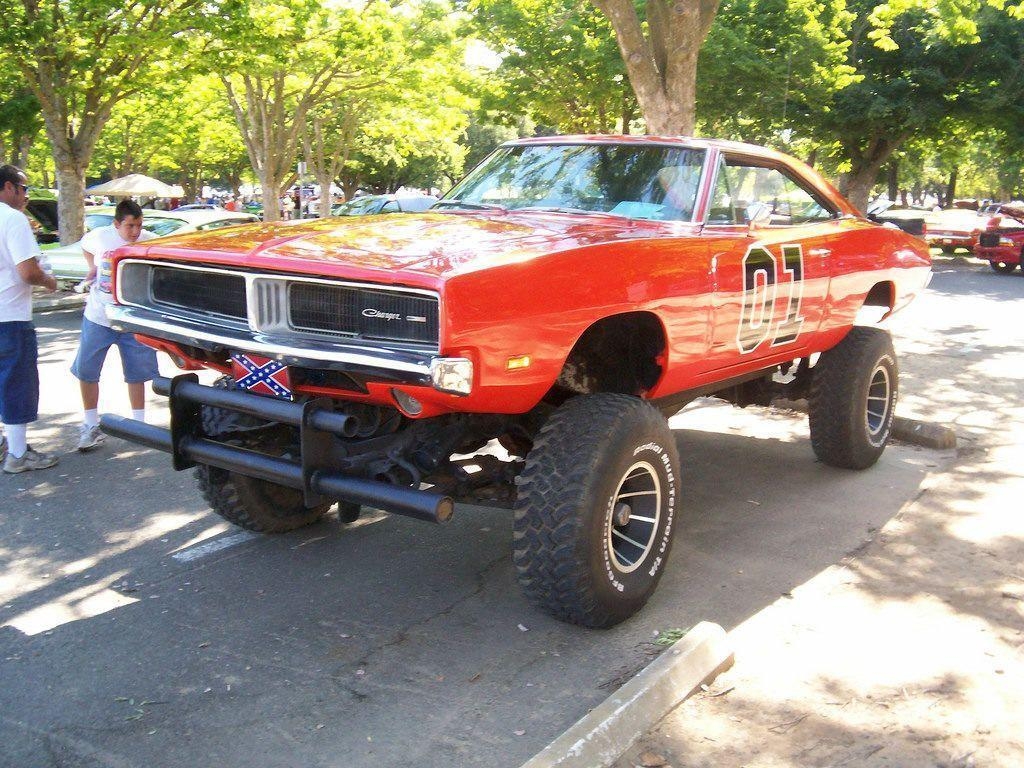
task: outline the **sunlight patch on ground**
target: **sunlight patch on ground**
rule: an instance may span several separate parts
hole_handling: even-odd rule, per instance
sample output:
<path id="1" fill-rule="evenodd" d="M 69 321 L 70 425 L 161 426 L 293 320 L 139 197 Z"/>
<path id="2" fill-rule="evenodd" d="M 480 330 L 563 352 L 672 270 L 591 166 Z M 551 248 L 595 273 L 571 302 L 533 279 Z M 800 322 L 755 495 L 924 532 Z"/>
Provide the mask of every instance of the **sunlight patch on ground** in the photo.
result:
<path id="1" fill-rule="evenodd" d="M 22 613 L 5 622 L 4 626 L 11 626 L 27 635 L 35 635 L 52 629 L 58 626 L 82 619 L 94 617 L 112 610 L 139 601 L 135 598 L 126 596 L 110 588 L 112 584 L 121 580 L 127 575 L 128 571 L 121 571 L 109 575 L 98 581 L 71 591 Z"/>

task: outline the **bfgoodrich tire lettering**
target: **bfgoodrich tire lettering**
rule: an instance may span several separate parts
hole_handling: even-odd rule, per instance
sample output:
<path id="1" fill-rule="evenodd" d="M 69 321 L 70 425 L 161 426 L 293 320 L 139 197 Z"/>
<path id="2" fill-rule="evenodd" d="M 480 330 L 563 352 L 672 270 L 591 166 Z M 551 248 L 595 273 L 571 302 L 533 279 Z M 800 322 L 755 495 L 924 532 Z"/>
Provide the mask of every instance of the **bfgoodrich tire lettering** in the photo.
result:
<path id="1" fill-rule="evenodd" d="M 647 403 L 626 395 L 598 394 L 576 397 L 554 412 L 538 435 L 520 478 L 514 517 L 514 563 L 522 590 L 533 602 L 560 619 L 589 627 L 609 627 L 626 619 L 642 607 L 656 588 L 669 556 L 679 491 L 679 460 L 674 438 L 664 418 Z"/>
<path id="2" fill-rule="evenodd" d="M 818 458 L 824 463 L 841 468 L 864 469 L 874 464 L 883 452 L 891 433 L 897 394 L 898 368 L 889 333 L 876 328 L 854 327 L 838 345 L 822 354 L 814 369 L 809 406 L 809 419 L 812 447 Z"/>

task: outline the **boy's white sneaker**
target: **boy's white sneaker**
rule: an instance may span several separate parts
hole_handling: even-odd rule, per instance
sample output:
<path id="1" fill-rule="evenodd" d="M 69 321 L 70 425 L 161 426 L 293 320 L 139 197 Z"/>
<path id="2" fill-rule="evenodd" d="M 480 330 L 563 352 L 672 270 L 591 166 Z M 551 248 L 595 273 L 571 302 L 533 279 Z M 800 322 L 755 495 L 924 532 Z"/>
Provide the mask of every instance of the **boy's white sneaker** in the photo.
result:
<path id="1" fill-rule="evenodd" d="M 98 425 L 90 427 L 90 426 L 83 424 L 80 429 L 80 438 L 77 445 L 77 450 L 81 452 L 86 452 L 95 448 L 101 444 L 105 439 L 105 435 L 100 429 Z"/>

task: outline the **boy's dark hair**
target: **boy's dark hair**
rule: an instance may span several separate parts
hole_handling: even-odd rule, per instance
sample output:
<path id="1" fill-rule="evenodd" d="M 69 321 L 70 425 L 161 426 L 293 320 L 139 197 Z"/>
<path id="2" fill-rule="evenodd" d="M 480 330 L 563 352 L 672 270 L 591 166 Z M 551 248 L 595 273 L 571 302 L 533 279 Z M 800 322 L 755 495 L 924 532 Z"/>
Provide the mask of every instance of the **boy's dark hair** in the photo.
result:
<path id="1" fill-rule="evenodd" d="M 0 167 L 0 191 L 4 188 L 8 182 L 17 185 L 25 184 L 27 177 L 21 169 L 13 165 L 5 164 Z"/>
<path id="2" fill-rule="evenodd" d="M 122 222 L 126 217 L 140 218 L 144 215 L 139 204 L 132 199 L 126 198 L 118 203 L 115 208 L 114 221 L 118 223 Z"/>

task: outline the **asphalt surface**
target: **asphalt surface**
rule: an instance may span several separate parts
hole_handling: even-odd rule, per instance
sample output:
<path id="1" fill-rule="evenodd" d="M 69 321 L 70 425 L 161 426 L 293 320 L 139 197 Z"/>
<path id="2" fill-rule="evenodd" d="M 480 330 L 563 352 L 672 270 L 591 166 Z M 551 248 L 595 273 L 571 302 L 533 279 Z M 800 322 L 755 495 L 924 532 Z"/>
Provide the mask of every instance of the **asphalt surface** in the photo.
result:
<path id="1" fill-rule="evenodd" d="M 610 631 L 589 631 L 561 624 L 530 607 L 519 594 L 510 561 L 510 512 L 459 506 L 454 522 L 442 528 L 373 512 L 349 527 L 333 519 L 292 534 L 267 538 L 239 532 L 208 511 L 188 473 L 173 473 L 168 456 L 112 439 L 95 453 L 75 454 L 79 395 L 68 370 L 77 343 L 77 311 L 39 315 L 43 418 L 29 440 L 64 453 L 60 466 L 45 472 L 0 477 L 0 567 L 0 764 L 14 766 L 484 766 L 517 766 L 539 751 L 655 656 L 657 633 L 687 628 L 706 618 L 730 629 L 866 542 L 952 455 L 895 444 L 869 473 L 844 472 L 816 464 L 807 437 L 805 416 L 762 409 L 739 410 L 702 400 L 673 420 L 684 464 L 685 503 L 670 564 L 658 591 L 641 615 Z M 101 411 L 128 413 L 115 355 L 102 381 Z M 154 396 L 152 422 L 166 421 L 166 412 Z"/>
<path id="2" fill-rule="evenodd" d="M 974 259 L 937 257 L 931 289 L 891 321 L 901 365 L 901 399 L 898 412 L 943 423 L 957 432 L 956 458 L 931 470 L 920 491 L 864 546 L 820 572 L 732 630 L 728 638 L 735 665 L 659 721 L 612 768 L 658 765 L 667 768 L 805 766 L 1019 768 L 1024 762 L 1021 716 L 1024 706 L 1024 520 L 1020 513 L 1024 484 L 1024 338 L 1024 274 L 1001 275 Z"/>

